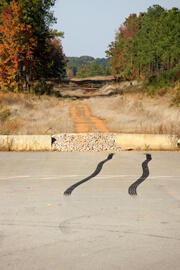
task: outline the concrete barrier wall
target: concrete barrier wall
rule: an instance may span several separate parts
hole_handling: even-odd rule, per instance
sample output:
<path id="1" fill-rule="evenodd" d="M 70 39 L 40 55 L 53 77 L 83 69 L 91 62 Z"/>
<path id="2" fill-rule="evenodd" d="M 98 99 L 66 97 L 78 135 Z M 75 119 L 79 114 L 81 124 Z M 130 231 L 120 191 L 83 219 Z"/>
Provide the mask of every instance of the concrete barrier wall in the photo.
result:
<path id="1" fill-rule="evenodd" d="M 116 134 L 116 146 L 120 147 L 123 149 L 145 150 L 150 150 L 148 149 L 157 150 L 172 150 L 176 148 L 177 148 L 178 138 L 174 135 L 168 135 L 140 134 Z"/>
<path id="2" fill-rule="evenodd" d="M 4 135 L 0 135 L 0 150 L 9 151 L 36 151 L 47 150 L 51 150 L 51 145 L 52 139 L 50 135 L 10 135 L 8 136 Z"/>
<path id="3" fill-rule="evenodd" d="M 180 147 L 180 143 L 175 135 L 164 135 L 142 134 L 115 134 L 116 142 L 116 147 L 119 147 L 125 150 L 127 149 L 142 150 L 172 150 L 176 149 Z M 0 151 L 44 151 L 52 149 L 52 137 L 49 135 L 10 135 L 8 136 L 4 135 L 0 135 Z"/>

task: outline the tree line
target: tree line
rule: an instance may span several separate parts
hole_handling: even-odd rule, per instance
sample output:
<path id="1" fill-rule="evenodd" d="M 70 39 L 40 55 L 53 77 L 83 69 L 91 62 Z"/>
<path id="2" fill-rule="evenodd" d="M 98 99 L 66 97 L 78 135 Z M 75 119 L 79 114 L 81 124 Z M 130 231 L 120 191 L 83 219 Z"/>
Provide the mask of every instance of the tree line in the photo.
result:
<path id="1" fill-rule="evenodd" d="M 55 0 L 12 0 L 1 0 L 0 5 L 0 83 L 1 89 L 13 91 L 17 92 L 25 90 L 29 90 L 30 83 L 35 80 L 38 80 L 54 78 L 60 78 L 65 72 L 66 60 L 61 43 L 61 38 L 63 37 L 63 33 L 51 29 L 51 27 L 56 21 L 56 20 L 51 9 L 55 4 Z"/>
<path id="2" fill-rule="evenodd" d="M 119 28 L 115 35 L 115 41 L 111 42 L 107 51 L 106 52 L 107 57 L 110 58 L 110 70 L 111 74 L 120 74 L 125 79 L 130 79 L 139 77 L 142 78 L 156 78 L 160 76 L 165 78 L 167 80 L 177 80 L 179 76 L 180 72 L 180 12 L 178 8 L 173 8 L 170 10 L 166 10 L 162 7 L 158 5 L 154 5 L 149 7 L 146 13 L 140 13 L 138 17 L 136 14 L 131 14 Z"/>
<path id="3" fill-rule="evenodd" d="M 103 76 L 109 75 L 109 59 L 103 58 L 96 58 L 96 59 L 90 56 L 82 56 L 80 57 L 68 57 L 67 60 L 67 68 L 66 70 L 67 74 L 66 74 L 68 78 L 78 77 L 79 78 L 83 78 L 87 77 L 96 76 L 100 75 Z"/>

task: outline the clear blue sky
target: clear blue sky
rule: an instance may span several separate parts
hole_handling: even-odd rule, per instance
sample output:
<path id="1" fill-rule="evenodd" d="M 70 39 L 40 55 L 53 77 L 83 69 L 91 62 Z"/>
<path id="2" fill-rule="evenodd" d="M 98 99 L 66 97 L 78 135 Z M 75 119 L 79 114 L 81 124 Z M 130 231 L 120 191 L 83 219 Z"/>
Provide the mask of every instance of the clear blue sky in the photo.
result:
<path id="1" fill-rule="evenodd" d="M 180 8 L 180 0 L 158 0 L 160 1 L 146 0 L 56 0 L 56 4 L 54 10 L 54 14 L 57 19 L 57 24 L 55 24 L 53 28 L 65 33 L 64 38 L 62 41 L 64 53 L 68 56 L 77 56 L 77 57 L 85 55 L 91 56 L 95 58 L 101 58 L 106 56 L 105 52 L 107 49 L 110 42 L 114 41 L 115 32 L 130 14 L 135 13 L 138 15 L 141 12 L 146 12 L 148 7 L 157 4 L 167 9 L 174 7 Z"/>

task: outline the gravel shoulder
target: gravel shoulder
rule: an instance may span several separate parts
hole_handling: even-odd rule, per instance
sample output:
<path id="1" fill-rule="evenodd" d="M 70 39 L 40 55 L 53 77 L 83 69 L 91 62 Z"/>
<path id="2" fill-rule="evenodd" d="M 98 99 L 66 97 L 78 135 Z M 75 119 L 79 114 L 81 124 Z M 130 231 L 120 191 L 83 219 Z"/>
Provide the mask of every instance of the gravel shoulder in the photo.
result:
<path id="1" fill-rule="evenodd" d="M 89 151 L 119 151 L 123 150 L 119 147 L 116 147 L 116 139 L 115 134 L 111 133 L 99 133 L 75 134 L 71 134 L 65 133 L 67 134 L 58 134 L 53 136 L 53 142 L 52 149 L 58 151 L 67 152 L 71 152 L 76 151 L 74 152 Z"/>

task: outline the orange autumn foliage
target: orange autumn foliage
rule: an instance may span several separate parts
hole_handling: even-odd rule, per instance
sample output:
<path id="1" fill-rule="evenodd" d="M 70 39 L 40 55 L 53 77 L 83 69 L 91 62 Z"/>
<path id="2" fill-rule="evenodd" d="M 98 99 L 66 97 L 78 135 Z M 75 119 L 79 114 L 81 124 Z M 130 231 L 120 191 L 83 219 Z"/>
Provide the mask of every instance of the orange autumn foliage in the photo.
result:
<path id="1" fill-rule="evenodd" d="M 0 85 L 3 90 L 9 90 L 17 92 L 22 90 L 24 82 L 28 71 L 28 75 L 32 71 L 34 67 L 33 58 L 33 49 L 36 45 L 35 41 L 33 38 L 33 30 L 30 25 L 26 25 L 23 21 L 23 17 L 21 5 L 13 1 L 10 3 L 10 7 L 6 8 L 2 11 L 2 25 L 0 25 L 0 33 L 1 37 L 0 50 Z"/>

